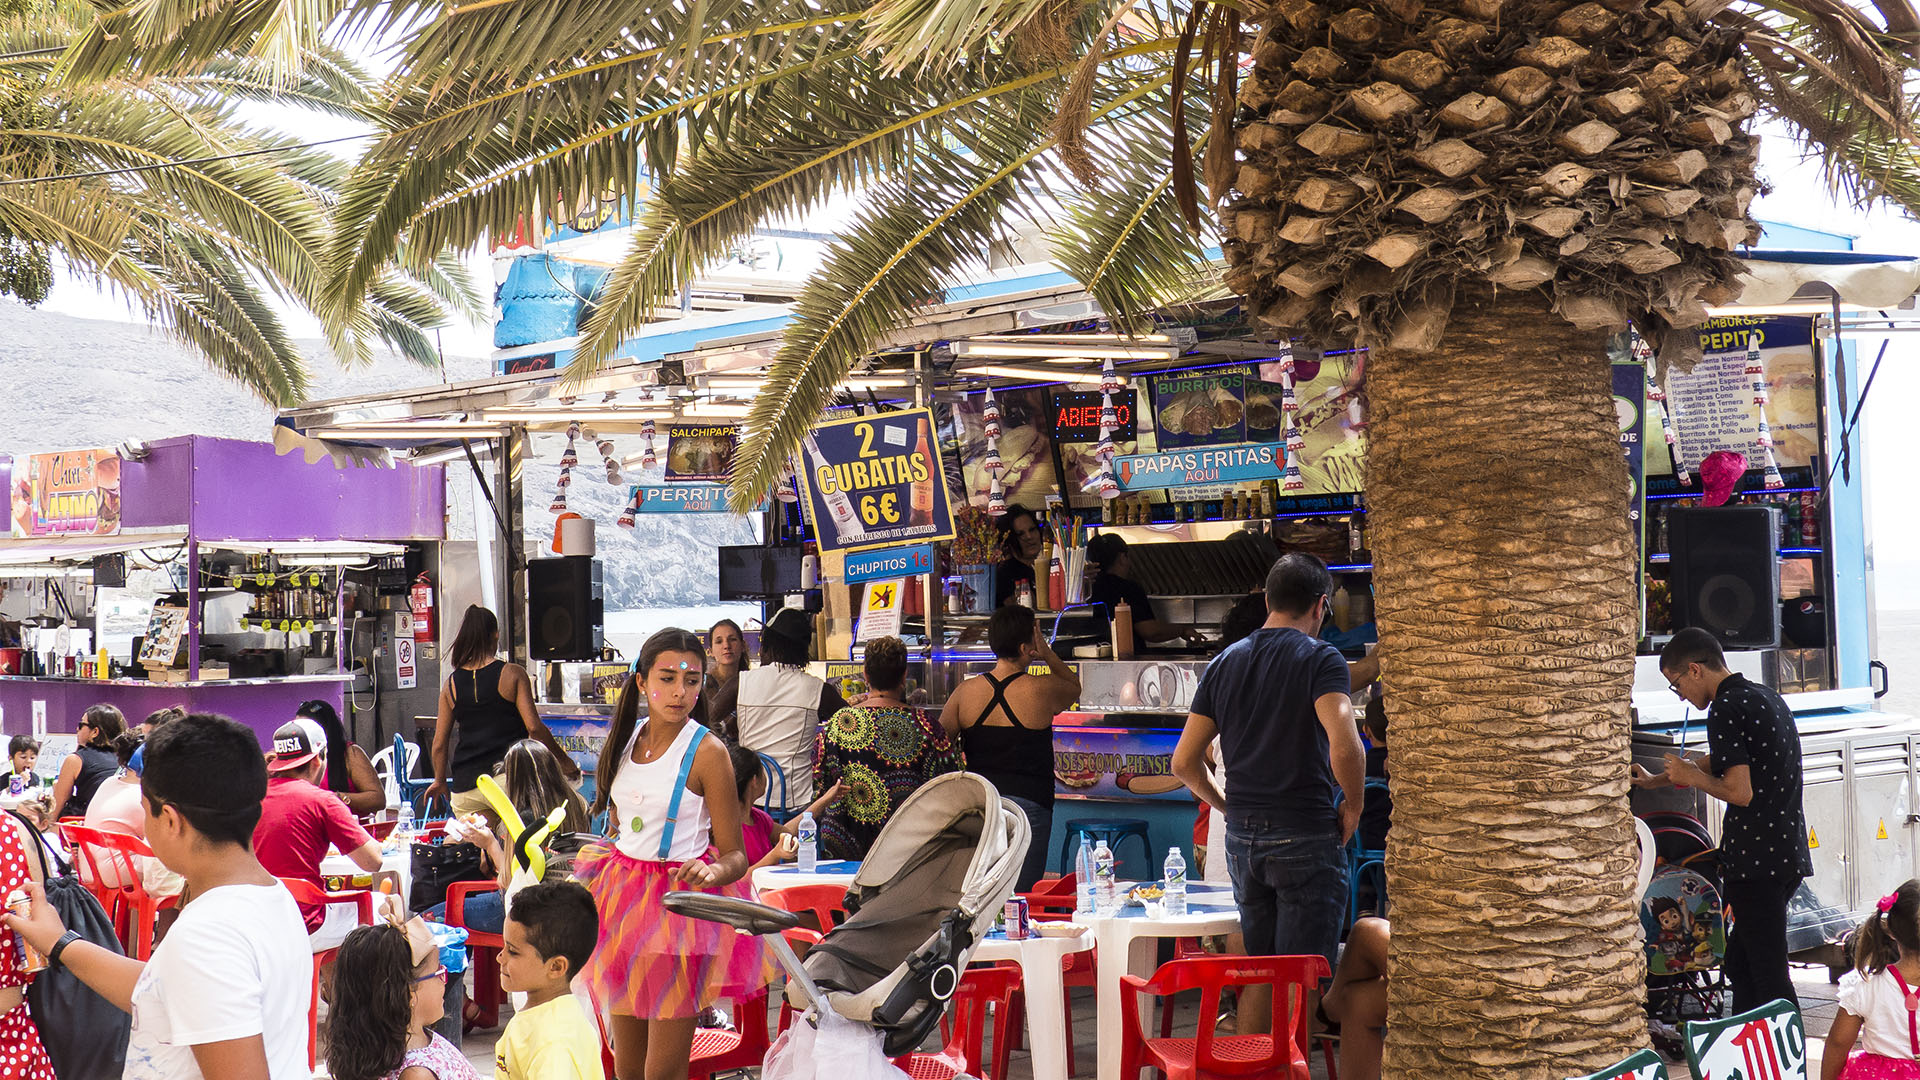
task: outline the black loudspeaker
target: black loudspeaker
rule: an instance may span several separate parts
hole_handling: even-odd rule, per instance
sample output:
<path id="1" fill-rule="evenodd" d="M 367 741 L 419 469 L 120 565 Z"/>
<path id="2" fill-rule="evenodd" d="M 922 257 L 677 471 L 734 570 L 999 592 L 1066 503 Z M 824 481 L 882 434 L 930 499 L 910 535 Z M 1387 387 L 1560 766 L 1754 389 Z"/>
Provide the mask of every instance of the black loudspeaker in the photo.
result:
<path id="1" fill-rule="evenodd" d="M 1782 517 L 1779 507 L 1743 505 L 1739 506 L 1674 508 L 1668 517 L 1672 606 L 1675 628 L 1699 627 L 1714 635 L 1726 647 L 1753 649 L 1779 647 L 1781 636 L 1781 613 L 1777 543 Z"/>
<path id="2" fill-rule="evenodd" d="M 592 660 L 599 656 L 603 643 L 603 610 L 601 566 L 589 555 L 528 560 L 527 567 L 530 657 L 540 660 Z"/>

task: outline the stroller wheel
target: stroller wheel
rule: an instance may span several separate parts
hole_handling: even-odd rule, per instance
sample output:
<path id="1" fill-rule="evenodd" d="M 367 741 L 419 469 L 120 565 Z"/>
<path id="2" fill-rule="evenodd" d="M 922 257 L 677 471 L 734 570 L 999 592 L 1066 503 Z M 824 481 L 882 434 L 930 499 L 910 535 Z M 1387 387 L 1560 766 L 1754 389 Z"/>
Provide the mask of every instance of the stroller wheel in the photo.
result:
<path id="1" fill-rule="evenodd" d="M 957 990 L 960 975 L 953 964 L 943 964 L 931 974 L 928 983 L 929 992 L 942 1002 L 949 1000 Z"/>

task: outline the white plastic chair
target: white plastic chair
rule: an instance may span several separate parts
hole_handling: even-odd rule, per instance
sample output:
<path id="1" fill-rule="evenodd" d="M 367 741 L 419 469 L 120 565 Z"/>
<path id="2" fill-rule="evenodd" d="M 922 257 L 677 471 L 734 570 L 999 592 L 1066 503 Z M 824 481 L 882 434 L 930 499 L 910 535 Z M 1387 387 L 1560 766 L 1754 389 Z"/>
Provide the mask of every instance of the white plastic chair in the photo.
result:
<path id="1" fill-rule="evenodd" d="M 393 768 L 394 746 L 383 748 L 371 757 L 371 763 L 381 780 L 388 808 L 397 808 L 400 801 L 398 778 Z M 396 736 L 395 746 L 403 745 L 407 748 L 404 767 L 398 776 L 413 777 L 420 753 L 419 746 Z"/>

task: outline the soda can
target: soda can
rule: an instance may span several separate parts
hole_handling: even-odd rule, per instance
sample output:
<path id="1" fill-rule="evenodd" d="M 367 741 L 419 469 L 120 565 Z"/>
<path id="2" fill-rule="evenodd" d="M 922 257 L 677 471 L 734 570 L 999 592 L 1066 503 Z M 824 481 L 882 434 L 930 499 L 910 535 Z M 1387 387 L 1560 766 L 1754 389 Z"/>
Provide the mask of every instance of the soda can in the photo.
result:
<path id="1" fill-rule="evenodd" d="M 1015 896 L 1007 900 L 1003 910 L 1003 916 L 1007 938 L 1012 941 L 1024 940 L 1028 937 L 1027 914 L 1027 902 L 1024 898 Z"/>
<path id="2" fill-rule="evenodd" d="M 21 971 L 27 974 L 37 973 L 47 969 L 48 965 L 44 956 L 26 942 L 24 937 L 16 934 L 16 939 Z M 8 896 L 6 904 L 7 910 L 15 916 L 24 917 L 30 912 L 31 899 L 23 887 L 14 889 Z"/>

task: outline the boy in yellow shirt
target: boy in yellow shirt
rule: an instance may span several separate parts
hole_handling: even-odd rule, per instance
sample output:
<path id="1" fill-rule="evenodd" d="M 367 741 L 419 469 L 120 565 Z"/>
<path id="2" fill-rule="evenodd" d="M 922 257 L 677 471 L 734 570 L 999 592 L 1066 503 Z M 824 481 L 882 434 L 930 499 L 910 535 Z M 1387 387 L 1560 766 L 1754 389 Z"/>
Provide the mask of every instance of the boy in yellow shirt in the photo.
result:
<path id="1" fill-rule="evenodd" d="M 526 1007 L 513 1015 L 496 1047 L 496 1080 L 602 1080 L 604 1074 L 599 1034 L 571 992 L 569 983 L 585 963 L 597 942 L 598 920 L 592 896 L 584 887 L 571 881 L 528 885 L 515 896 L 504 925 L 499 967 L 503 990 L 528 994 Z"/>

